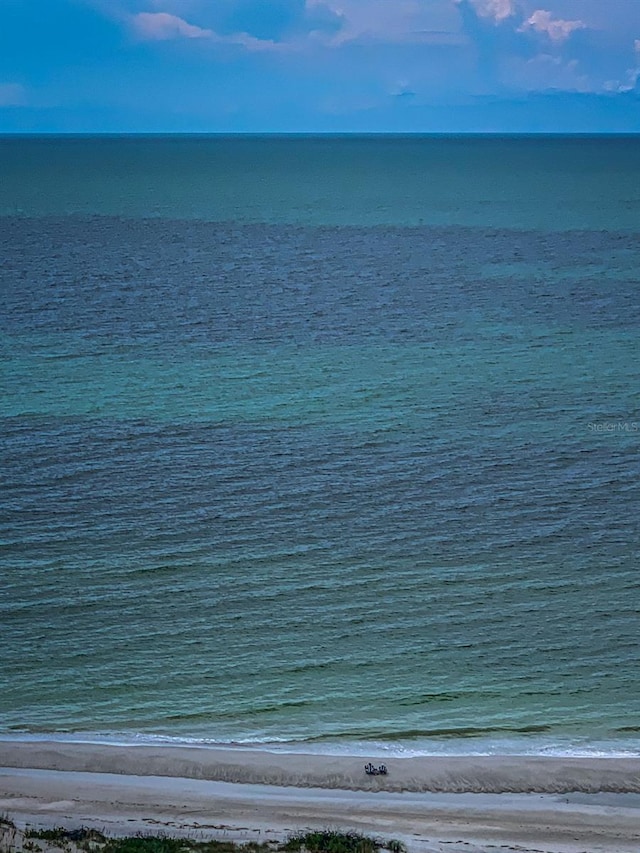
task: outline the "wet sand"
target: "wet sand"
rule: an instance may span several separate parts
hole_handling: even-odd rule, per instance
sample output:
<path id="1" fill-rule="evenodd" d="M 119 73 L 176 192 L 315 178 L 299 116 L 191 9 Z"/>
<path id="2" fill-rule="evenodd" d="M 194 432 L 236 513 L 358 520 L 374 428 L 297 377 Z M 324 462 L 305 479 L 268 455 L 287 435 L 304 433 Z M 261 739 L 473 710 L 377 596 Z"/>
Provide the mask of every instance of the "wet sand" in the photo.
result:
<path id="1" fill-rule="evenodd" d="M 317 754 L 237 747 L 122 745 L 52 741 L 0 741 L 0 766 L 37 769 L 178 777 L 237 783 L 370 791 L 413 792 L 488 793 L 640 792 L 640 758 L 594 758 L 511 756 L 429 756 L 394 758 L 372 754 L 368 759 L 361 756 Z M 388 775 L 369 777 L 363 769 L 368 760 L 388 765 Z"/>

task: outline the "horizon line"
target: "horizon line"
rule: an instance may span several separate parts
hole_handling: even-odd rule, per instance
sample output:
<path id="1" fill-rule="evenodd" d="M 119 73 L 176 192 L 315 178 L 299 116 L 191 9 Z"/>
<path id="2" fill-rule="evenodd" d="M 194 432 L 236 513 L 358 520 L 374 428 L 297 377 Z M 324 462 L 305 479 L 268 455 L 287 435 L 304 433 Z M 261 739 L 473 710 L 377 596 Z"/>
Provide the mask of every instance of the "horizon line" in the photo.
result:
<path id="1" fill-rule="evenodd" d="M 302 137 L 312 138 L 327 137 L 340 138 L 351 137 L 368 138 L 372 137 L 421 138 L 457 138 L 462 137 L 485 138 L 597 138 L 601 137 L 616 138 L 633 138 L 640 137 L 640 130 L 636 131 L 0 131 L 0 139 L 9 138 L 35 138 L 50 137 L 65 138 L 69 137 L 82 138 L 104 137 L 109 138 L 138 137 L 216 137 L 221 138 L 244 137 L 262 138 L 267 137 L 283 138 Z"/>

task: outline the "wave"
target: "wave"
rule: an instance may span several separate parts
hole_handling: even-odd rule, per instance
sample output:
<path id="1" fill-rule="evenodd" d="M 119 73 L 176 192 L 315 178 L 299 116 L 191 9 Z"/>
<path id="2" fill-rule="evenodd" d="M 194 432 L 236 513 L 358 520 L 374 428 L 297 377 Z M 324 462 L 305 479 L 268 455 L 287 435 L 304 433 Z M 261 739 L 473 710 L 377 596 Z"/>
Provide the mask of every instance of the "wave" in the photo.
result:
<path id="1" fill-rule="evenodd" d="M 402 732 L 358 735 L 352 732 L 330 736 L 293 738 L 273 735 L 248 735 L 244 737 L 222 737 L 154 732 L 121 731 L 103 732 L 54 732 L 49 730 L 0 732 L 0 743 L 55 743 L 132 746 L 200 747 L 206 749 L 250 749 L 265 753 L 284 753 L 313 755 L 366 757 L 373 754 L 400 758 L 457 757 L 602 758 L 640 758 L 640 737 L 631 736 L 639 732 L 640 727 L 622 727 L 607 737 L 592 737 L 554 734 L 547 726 L 529 726 L 521 728 L 465 729 L 433 731 L 410 730 Z"/>
<path id="2" fill-rule="evenodd" d="M 367 740 L 376 741 L 382 739 L 394 742 L 412 740 L 438 738 L 450 739 L 465 738 L 475 738 L 500 733 L 511 733 L 526 734 L 546 732 L 552 731 L 552 727 L 547 725 L 525 725 L 521 726 L 458 727 L 425 729 L 413 729 L 388 732 L 367 731 L 362 733 L 352 731 L 342 734 L 323 735 L 307 738 L 308 742 L 331 740 Z"/>

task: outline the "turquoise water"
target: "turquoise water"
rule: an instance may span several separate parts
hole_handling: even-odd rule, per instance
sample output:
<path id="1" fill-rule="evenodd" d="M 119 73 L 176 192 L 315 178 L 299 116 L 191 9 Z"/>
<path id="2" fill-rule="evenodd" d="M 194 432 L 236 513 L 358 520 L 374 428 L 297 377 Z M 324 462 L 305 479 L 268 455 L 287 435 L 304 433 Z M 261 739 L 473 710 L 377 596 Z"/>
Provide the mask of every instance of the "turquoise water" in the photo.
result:
<path id="1" fill-rule="evenodd" d="M 634 139 L 436 139 L 382 138 L 0 139 L 0 248 L 3 486 L 0 494 L 2 558 L 0 610 L 0 734 L 8 735 L 294 743 L 315 749 L 483 752 L 636 752 L 640 750 L 638 541 L 640 509 L 639 297 L 640 148 Z"/>

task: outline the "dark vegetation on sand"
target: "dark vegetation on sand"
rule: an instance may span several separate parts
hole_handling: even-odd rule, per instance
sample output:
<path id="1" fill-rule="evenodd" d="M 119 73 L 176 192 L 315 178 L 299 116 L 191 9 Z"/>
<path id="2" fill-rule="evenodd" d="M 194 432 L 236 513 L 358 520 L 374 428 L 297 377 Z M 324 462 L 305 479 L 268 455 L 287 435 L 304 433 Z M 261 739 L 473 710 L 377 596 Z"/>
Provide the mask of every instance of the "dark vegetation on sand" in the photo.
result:
<path id="1" fill-rule="evenodd" d="M 47 847 L 55 846 L 68 853 L 79 851 L 86 853 L 382 853 L 407 853 L 401 841 L 383 839 L 366 836 L 354 831 L 324 830 L 293 834 L 285 842 L 237 842 L 222 840 L 196 840 L 188 838 L 176 838 L 165 835 L 138 835 L 121 838 L 110 838 L 97 830 L 84 827 L 70 830 L 63 827 L 57 827 L 50 829 L 25 829 L 22 849 L 35 853 L 41 853 Z M 0 827 L 15 832 L 17 828 L 7 816 L 0 816 Z M 0 851 L 12 852 L 15 848 L 6 837 L 0 847 Z"/>

